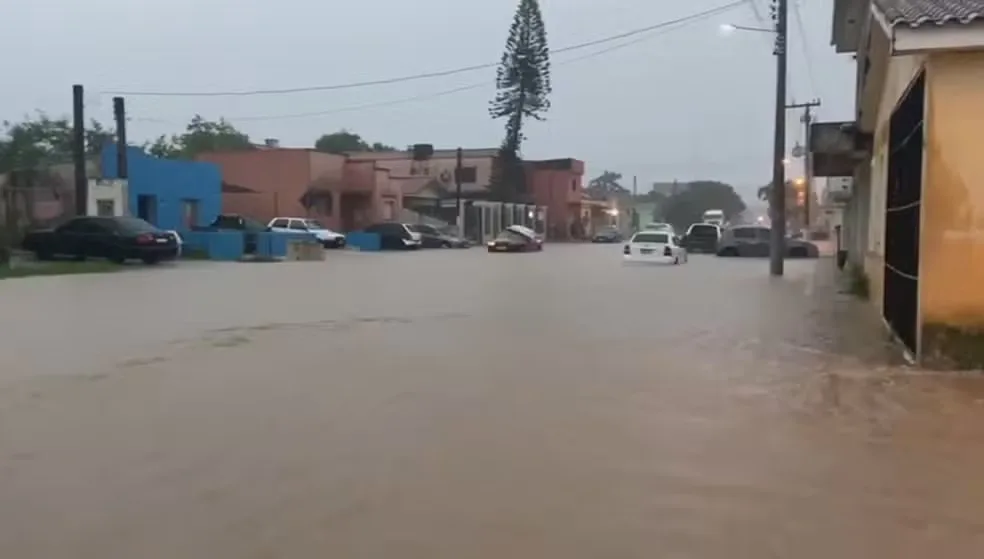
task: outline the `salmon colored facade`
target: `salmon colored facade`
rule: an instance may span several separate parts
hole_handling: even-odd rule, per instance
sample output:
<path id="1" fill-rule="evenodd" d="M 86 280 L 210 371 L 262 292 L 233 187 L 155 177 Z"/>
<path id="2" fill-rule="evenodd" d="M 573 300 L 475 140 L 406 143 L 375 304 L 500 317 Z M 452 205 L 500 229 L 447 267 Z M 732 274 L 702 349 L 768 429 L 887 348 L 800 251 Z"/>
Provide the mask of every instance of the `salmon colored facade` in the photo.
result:
<path id="1" fill-rule="evenodd" d="M 951 12 L 959 3 L 941 4 L 923 13 L 924 6 L 902 8 L 899 0 L 834 0 L 833 44 L 839 52 L 854 54 L 858 66 L 856 127 L 859 146 L 870 142 L 870 147 L 854 170 L 854 193 L 845 212 L 845 228 L 852 238 L 861 238 L 863 270 L 870 287 L 870 297 L 895 332 L 900 308 L 911 306 L 912 342 L 899 335 L 921 364 L 974 369 L 984 366 L 984 158 L 980 149 L 984 144 L 984 19 Z M 899 271 L 892 265 L 901 259 L 898 243 L 911 244 L 912 271 Z M 915 287 L 911 296 L 903 297 L 898 286 L 906 282 Z M 908 215 L 908 228 L 896 215 Z M 898 202 L 907 195 L 914 202 Z"/>
<path id="2" fill-rule="evenodd" d="M 328 154 L 309 149 L 265 148 L 246 152 L 203 153 L 198 159 L 220 165 L 223 178 L 223 212 L 242 214 L 265 222 L 278 216 L 301 216 L 319 219 L 329 227 L 340 230 L 353 230 L 379 220 L 390 219 L 397 215 L 402 207 L 402 195 L 397 181 L 393 181 L 388 170 L 376 167 L 372 161 L 349 162 L 345 155 Z"/>
<path id="3" fill-rule="evenodd" d="M 414 159 L 410 152 L 355 152 L 342 155 L 324 153 L 309 149 L 297 149 L 263 146 L 251 151 L 202 154 L 199 159 L 220 165 L 223 176 L 223 212 L 246 215 L 265 222 L 277 216 L 301 216 L 317 218 L 331 228 L 343 231 L 358 229 L 376 221 L 398 219 L 405 205 L 424 190 L 435 185 L 445 192 L 453 192 L 457 150 L 435 150 L 425 158 Z M 527 183 L 533 203 L 546 207 L 552 238 L 570 238 L 571 224 L 579 221 L 585 206 L 583 183 L 584 163 L 573 158 L 545 161 L 527 162 Z M 471 199 L 479 199 L 489 190 L 497 149 L 463 149 L 462 165 L 475 180 L 462 184 L 462 191 Z"/>

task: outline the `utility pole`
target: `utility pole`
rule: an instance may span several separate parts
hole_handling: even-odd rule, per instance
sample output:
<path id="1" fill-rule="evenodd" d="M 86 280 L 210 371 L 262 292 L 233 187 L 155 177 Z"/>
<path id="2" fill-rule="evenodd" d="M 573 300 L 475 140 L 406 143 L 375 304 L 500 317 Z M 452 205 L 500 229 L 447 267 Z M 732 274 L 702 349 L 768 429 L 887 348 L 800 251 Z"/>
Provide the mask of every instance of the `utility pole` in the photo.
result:
<path id="1" fill-rule="evenodd" d="M 125 105 L 123 97 L 113 97 L 113 104 L 116 131 L 117 178 L 121 179 L 128 179 L 128 166 L 127 143 Z"/>
<path id="2" fill-rule="evenodd" d="M 785 125 L 786 111 L 787 49 L 787 30 L 788 0 L 775 0 L 775 4 L 772 8 L 775 25 L 775 42 L 774 53 L 777 62 L 776 71 L 774 150 L 773 157 L 773 174 L 770 201 L 771 232 L 770 255 L 770 275 L 775 276 L 782 276 L 784 272 L 785 240 L 786 236 L 786 206 L 785 171 L 784 166 L 786 134 Z"/>
<path id="3" fill-rule="evenodd" d="M 75 212 L 77 216 L 85 216 L 88 212 L 88 187 L 86 169 L 86 147 L 84 109 L 84 90 L 82 85 L 76 84 L 73 88 L 73 133 L 72 148 L 74 168 L 75 203 Z"/>
<path id="4" fill-rule="evenodd" d="M 459 147 L 456 151 L 455 183 L 456 187 L 456 222 L 459 238 L 464 238 L 464 222 L 462 212 L 462 178 L 463 156 L 463 150 Z"/>
<path id="5" fill-rule="evenodd" d="M 786 106 L 787 109 L 794 109 L 801 108 L 805 111 L 800 121 L 804 123 L 805 132 L 804 145 L 804 176 L 805 180 L 804 191 L 804 223 L 808 235 L 811 224 L 810 217 L 810 205 L 812 201 L 812 182 L 813 178 L 812 165 L 812 158 L 810 140 L 810 128 L 812 121 L 812 117 L 811 108 L 818 107 L 822 104 L 819 99 L 815 99 L 806 103 L 794 103 Z"/>

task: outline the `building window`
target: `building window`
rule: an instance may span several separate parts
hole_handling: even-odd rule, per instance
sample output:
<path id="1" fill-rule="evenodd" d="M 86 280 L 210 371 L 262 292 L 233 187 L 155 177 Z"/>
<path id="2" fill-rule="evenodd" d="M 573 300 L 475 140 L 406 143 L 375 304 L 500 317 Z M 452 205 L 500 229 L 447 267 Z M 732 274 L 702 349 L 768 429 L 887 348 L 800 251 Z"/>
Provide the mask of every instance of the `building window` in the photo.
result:
<path id="1" fill-rule="evenodd" d="M 102 217 L 111 217 L 115 215 L 115 204 L 114 200 L 110 199 L 101 199 L 96 201 L 97 216 Z"/>
<path id="2" fill-rule="evenodd" d="M 571 185 L 572 189 L 572 192 L 576 192 L 578 187 L 578 180 L 576 179 L 572 179 Z"/>
<path id="3" fill-rule="evenodd" d="M 191 199 L 182 200 L 182 222 L 184 226 L 189 229 L 199 225 L 199 200 Z"/>

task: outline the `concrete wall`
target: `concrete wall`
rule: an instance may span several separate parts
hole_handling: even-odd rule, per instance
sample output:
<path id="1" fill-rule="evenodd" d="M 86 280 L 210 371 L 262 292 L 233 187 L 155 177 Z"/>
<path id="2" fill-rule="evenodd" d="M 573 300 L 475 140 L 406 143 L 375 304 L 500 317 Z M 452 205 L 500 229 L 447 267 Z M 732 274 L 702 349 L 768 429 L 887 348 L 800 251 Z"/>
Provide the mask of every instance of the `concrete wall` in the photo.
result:
<path id="1" fill-rule="evenodd" d="M 129 207 L 128 188 L 126 180 L 110 180 L 94 179 L 90 178 L 88 181 L 88 191 L 87 214 L 91 216 L 99 215 L 99 209 L 102 201 L 112 203 L 114 216 L 120 216 L 129 215 Z"/>
<path id="2" fill-rule="evenodd" d="M 139 217 L 140 197 L 145 196 L 153 199 L 156 206 L 156 214 L 147 219 L 162 229 L 184 230 L 193 225 L 203 226 L 212 222 L 221 209 L 221 176 L 218 166 L 208 163 L 190 161 L 158 159 L 145 153 L 140 148 L 130 147 L 128 151 L 128 202 L 130 214 Z M 103 178 L 117 178 L 116 145 L 107 145 L 100 157 Z M 197 216 L 192 224 L 185 219 L 189 204 L 197 206 Z"/>
<path id="3" fill-rule="evenodd" d="M 920 289 L 922 320 L 924 327 L 969 329 L 984 332 L 984 158 L 981 153 L 984 142 L 984 53 L 954 53 L 933 56 L 928 65 L 927 84 L 926 150 L 922 218 Z"/>
<path id="4" fill-rule="evenodd" d="M 247 188 L 255 192 L 247 193 L 223 193 L 222 198 L 222 212 L 240 214 L 265 222 L 277 216 L 306 216 L 306 211 L 300 201 L 311 181 L 309 152 L 305 150 L 272 149 L 243 152 L 203 153 L 198 159 L 216 164 L 220 168 L 222 180 L 230 184 Z"/>

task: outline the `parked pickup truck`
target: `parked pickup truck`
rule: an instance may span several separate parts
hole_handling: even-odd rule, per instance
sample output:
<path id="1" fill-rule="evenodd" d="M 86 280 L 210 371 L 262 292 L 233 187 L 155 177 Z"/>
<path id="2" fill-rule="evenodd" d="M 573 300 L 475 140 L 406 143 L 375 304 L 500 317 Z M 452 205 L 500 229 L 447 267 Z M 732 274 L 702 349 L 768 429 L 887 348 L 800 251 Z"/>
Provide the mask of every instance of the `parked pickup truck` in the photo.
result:
<path id="1" fill-rule="evenodd" d="M 244 254 L 255 254 L 258 243 L 257 233 L 266 232 L 271 231 L 267 226 L 253 219 L 236 214 L 219 214 L 216 218 L 209 226 L 203 227 L 197 227 L 193 230 L 200 231 L 209 231 L 236 230 L 244 232 Z"/>

